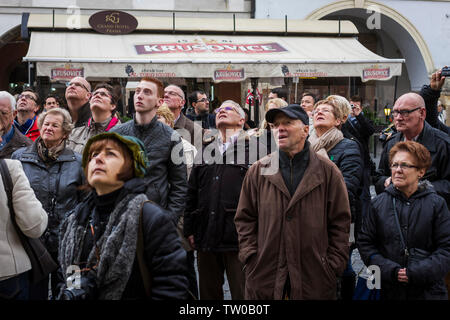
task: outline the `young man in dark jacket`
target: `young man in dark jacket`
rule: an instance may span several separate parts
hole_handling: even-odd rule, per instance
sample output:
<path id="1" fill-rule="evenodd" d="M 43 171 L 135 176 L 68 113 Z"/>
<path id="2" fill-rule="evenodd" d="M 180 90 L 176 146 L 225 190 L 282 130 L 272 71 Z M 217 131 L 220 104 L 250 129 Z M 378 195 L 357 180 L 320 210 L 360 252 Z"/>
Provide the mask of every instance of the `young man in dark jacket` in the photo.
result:
<path id="1" fill-rule="evenodd" d="M 144 178 L 147 187 L 146 194 L 150 200 L 155 202 L 172 213 L 175 223 L 183 212 L 185 205 L 187 189 L 187 180 L 186 167 L 180 135 L 175 131 L 157 120 L 156 113 L 157 108 L 163 103 L 164 89 L 163 84 L 158 80 L 154 78 L 143 78 L 138 85 L 134 97 L 134 103 L 136 114 L 133 120 L 114 127 L 110 131 L 124 135 L 128 135 L 136 137 L 144 142 L 148 158 L 150 165 Z"/>

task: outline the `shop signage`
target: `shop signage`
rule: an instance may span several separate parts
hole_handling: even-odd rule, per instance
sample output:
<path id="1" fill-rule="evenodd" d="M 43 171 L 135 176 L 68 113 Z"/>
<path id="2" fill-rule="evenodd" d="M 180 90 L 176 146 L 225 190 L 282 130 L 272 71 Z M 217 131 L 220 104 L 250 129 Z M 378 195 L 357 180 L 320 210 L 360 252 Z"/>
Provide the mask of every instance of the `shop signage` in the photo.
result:
<path id="1" fill-rule="evenodd" d="M 84 69 L 82 68 L 66 68 L 62 67 L 60 68 L 55 68 L 51 69 L 51 79 L 54 80 L 69 80 L 75 77 L 84 77 Z"/>
<path id="2" fill-rule="evenodd" d="M 138 23 L 137 19 L 133 16 L 125 12 L 121 11 L 109 11 L 101 11 L 94 14 L 90 16 L 89 21 L 90 26 L 95 30 L 100 33 L 104 34 L 115 35 L 127 34 L 133 32 L 137 27 Z"/>
<path id="3" fill-rule="evenodd" d="M 375 67 L 375 68 L 364 69 L 363 72 L 363 81 L 372 80 L 389 79 L 390 75 L 390 69 L 389 67 L 385 68 L 379 68 Z"/>
<path id="4" fill-rule="evenodd" d="M 270 43 L 256 44 L 258 43 L 250 44 L 246 44 L 220 43 L 216 41 L 202 41 L 204 42 L 178 43 L 158 43 L 135 45 L 137 54 L 160 54 L 181 53 L 179 52 L 190 53 L 208 52 L 217 53 L 241 53 L 250 54 L 273 53 L 287 51 L 286 49 L 279 44 L 274 42 Z"/>
<path id="5" fill-rule="evenodd" d="M 236 70 L 230 69 L 219 69 L 214 71 L 214 80 L 217 81 L 222 81 L 226 80 L 231 81 L 239 81 L 244 80 L 245 76 L 244 71 L 244 69 L 234 69 Z"/>
<path id="6" fill-rule="evenodd" d="M 173 78 L 178 76 L 175 72 L 168 72 L 162 69 L 156 68 L 148 68 L 150 69 L 143 68 L 135 72 L 134 67 L 131 65 L 127 65 L 125 68 L 125 73 L 126 73 L 128 77 L 140 77 L 138 78 L 144 77 L 165 78 Z"/>

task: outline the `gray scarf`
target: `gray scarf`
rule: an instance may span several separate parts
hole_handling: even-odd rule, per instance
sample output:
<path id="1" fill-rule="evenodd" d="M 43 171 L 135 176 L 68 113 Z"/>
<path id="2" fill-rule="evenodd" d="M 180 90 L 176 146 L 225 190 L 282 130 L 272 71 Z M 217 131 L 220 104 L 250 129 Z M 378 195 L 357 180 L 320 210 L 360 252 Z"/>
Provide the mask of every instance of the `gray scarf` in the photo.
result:
<path id="1" fill-rule="evenodd" d="M 98 261 L 97 276 L 97 285 L 99 294 L 98 299 L 103 300 L 120 300 L 132 271 L 136 251 L 139 220 L 143 202 L 149 199 L 145 194 L 132 194 L 127 196 L 119 202 L 114 210 L 110 215 L 107 225 L 103 234 L 97 242 L 100 253 L 100 260 Z M 81 243 L 85 235 L 86 229 L 86 225 L 79 225 L 78 214 L 70 214 L 61 226 L 61 237 L 59 251 L 59 259 L 63 272 L 67 271 L 67 267 L 78 261 L 81 254 L 82 247 Z M 97 261 L 94 245 L 88 257 L 88 265 L 94 265 Z"/>

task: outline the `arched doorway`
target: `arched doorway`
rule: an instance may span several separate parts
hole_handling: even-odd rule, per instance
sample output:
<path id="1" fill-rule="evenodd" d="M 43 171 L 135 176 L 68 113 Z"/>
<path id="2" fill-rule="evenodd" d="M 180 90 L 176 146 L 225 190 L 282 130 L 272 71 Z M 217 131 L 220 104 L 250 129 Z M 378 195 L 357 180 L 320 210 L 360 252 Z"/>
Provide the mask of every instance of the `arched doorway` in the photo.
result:
<path id="1" fill-rule="evenodd" d="M 15 93 L 15 86 L 20 87 L 28 81 L 27 64 L 21 61 L 28 51 L 28 43 L 21 39 L 20 30 L 20 25 L 11 29 L 0 37 L 0 58 L 2 62 L 0 65 L 0 90 L 6 90 Z"/>
<path id="2" fill-rule="evenodd" d="M 419 91 L 422 85 L 429 82 L 429 76 L 435 69 L 431 54 L 424 40 L 417 30 L 406 18 L 396 11 L 382 4 L 371 1 L 339 1 L 320 8 L 311 13 L 305 20 L 351 20 L 359 30 L 359 41 L 370 50 L 386 58 L 405 58 L 405 63 L 402 72 L 402 76 L 398 78 L 397 90 L 395 93 L 395 78 L 388 81 L 378 81 L 368 85 L 374 86 L 375 95 L 378 99 L 379 105 L 392 104 L 394 97 L 409 91 Z"/>

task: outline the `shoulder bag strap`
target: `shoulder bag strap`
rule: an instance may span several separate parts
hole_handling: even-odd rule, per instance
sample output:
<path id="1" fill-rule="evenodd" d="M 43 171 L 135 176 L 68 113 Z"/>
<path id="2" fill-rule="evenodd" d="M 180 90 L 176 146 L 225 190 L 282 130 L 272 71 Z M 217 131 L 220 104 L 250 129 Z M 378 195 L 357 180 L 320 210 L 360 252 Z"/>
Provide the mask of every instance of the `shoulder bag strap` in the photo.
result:
<path id="1" fill-rule="evenodd" d="M 145 262 L 144 255 L 144 248 L 143 225 L 143 214 L 144 206 L 147 201 L 142 203 L 142 208 L 140 213 L 138 231 L 137 249 L 136 252 L 138 260 L 139 266 L 140 271 L 147 297 L 150 299 L 151 297 L 151 277 L 150 272 Z"/>
<path id="2" fill-rule="evenodd" d="M 15 219 L 15 212 L 13 208 L 12 193 L 13 189 L 13 185 L 9 170 L 6 163 L 4 159 L 0 159 L 0 170 L 3 182 L 4 187 L 7 197 L 8 205 L 11 217 L 11 219 L 12 223 L 16 229 L 17 231 L 17 225 Z M 20 235 L 22 233 L 20 229 L 18 230 Z"/>
<path id="3" fill-rule="evenodd" d="M 409 256 L 409 252 L 403 236 L 403 234 L 401 230 L 399 219 L 396 207 L 396 201 L 394 196 L 392 199 L 394 213 L 397 229 L 398 229 L 401 241 L 404 248 L 405 257 L 407 258 Z"/>

